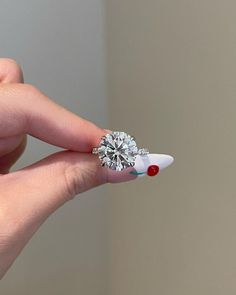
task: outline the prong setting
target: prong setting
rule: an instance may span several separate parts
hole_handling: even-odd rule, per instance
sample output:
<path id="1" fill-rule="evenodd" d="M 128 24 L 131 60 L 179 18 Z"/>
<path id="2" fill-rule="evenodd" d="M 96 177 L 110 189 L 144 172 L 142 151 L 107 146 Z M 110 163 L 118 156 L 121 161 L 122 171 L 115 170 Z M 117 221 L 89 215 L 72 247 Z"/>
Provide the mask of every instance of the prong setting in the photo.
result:
<path id="1" fill-rule="evenodd" d="M 111 133 L 109 133 L 101 137 L 100 143 L 98 147 L 93 148 L 92 153 L 98 155 L 102 166 L 112 169 L 112 170 L 121 171 L 129 167 L 134 167 L 135 161 L 137 155 L 144 155 L 148 153 L 148 150 L 143 148 L 139 149 L 136 144 L 135 137 L 126 133 L 122 131 L 114 131 Z"/>

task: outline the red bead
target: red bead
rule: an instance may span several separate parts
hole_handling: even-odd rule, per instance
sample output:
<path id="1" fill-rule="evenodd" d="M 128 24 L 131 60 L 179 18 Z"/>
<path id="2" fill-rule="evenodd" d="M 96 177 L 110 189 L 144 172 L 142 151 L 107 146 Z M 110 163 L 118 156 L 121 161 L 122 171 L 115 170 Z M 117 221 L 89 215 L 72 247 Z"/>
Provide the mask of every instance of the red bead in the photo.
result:
<path id="1" fill-rule="evenodd" d="M 147 175 L 150 176 L 154 176 L 158 174 L 159 172 L 159 166 L 155 165 L 152 165 L 148 167 L 147 171 Z"/>

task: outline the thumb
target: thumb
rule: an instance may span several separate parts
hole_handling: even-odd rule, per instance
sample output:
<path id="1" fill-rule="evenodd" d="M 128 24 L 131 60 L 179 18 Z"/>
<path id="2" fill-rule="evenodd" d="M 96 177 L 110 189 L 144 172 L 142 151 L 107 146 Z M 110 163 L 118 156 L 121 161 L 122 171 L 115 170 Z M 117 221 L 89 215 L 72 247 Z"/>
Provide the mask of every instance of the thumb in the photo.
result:
<path id="1" fill-rule="evenodd" d="M 124 172 L 117 172 L 101 166 L 99 158 L 91 153 L 82 153 L 70 151 L 61 151 L 47 157 L 27 167 L 7 175 L 1 177 L 2 182 L 1 187 L 4 188 L 4 195 L 7 195 L 8 202 L 14 205 L 17 209 L 18 214 L 22 215 L 21 221 L 25 217 L 31 222 L 41 222 L 67 201 L 71 200 L 78 194 L 100 185 L 110 182 L 117 182 L 128 181 L 136 178 L 138 176 L 127 173 L 134 168 L 129 168 Z"/>
<path id="2" fill-rule="evenodd" d="M 158 172 L 171 164 L 173 160 L 172 156 L 156 154 L 150 154 L 146 157 L 138 156 L 136 158 L 134 167 L 130 167 L 120 172 L 101 166 L 99 158 L 91 153 L 82 153 L 70 151 L 61 151 L 50 156 L 22 169 L 7 175 L 2 176 L 1 179 L 5 179 L 4 192 L 9 191 L 8 198 L 13 198 L 10 203 L 17 207 L 17 211 L 22 215 L 39 221 L 43 220 L 52 213 L 59 207 L 69 200 L 74 198 L 78 194 L 100 185 L 107 183 L 114 183 L 130 181 L 148 174 L 148 168 L 158 167 Z M 22 212 L 19 210 L 23 205 Z"/>
<path id="3" fill-rule="evenodd" d="M 70 151 L 63 151 L 52 155 L 32 165 L 17 171 L 0 177 L 0 262 L 0 279 L 6 272 L 27 243 L 43 222 L 59 207 L 69 200 L 71 200 L 77 194 L 104 183 L 124 180 L 124 176 L 119 176 L 120 172 L 114 176 L 108 169 L 101 167 L 98 159 L 95 155 L 87 153 L 81 153 Z M 128 176 L 131 180 L 137 176 L 131 175 Z"/>
<path id="4" fill-rule="evenodd" d="M 7 175 L 0 176 L 0 196 L 1 200 L 0 221 L 0 236 L 5 237 L 0 244 L 0 258 L 1 262 L 0 269 L 0 278 L 1 278 L 30 239 L 40 226 L 47 218 L 51 214 L 59 207 L 67 201 L 72 199 L 77 194 L 102 184 L 109 182 L 119 182 L 131 180 L 147 174 L 144 172 L 150 167 L 159 167 L 161 170 L 171 164 L 173 160 L 172 156 L 164 155 L 152 154 L 146 157 L 137 156 L 134 167 L 131 167 L 121 172 L 114 171 L 105 167 L 101 167 L 99 159 L 95 155 L 87 153 L 81 153 L 70 151 L 63 151 L 52 155 L 32 165 Z"/>

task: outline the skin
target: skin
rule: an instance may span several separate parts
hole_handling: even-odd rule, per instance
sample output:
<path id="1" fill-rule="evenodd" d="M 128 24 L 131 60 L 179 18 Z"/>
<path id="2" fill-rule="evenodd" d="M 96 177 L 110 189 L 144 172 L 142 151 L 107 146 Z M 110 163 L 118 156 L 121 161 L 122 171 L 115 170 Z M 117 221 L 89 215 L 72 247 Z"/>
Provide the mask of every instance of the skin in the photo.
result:
<path id="1" fill-rule="evenodd" d="M 33 86 L 23 83 L 23 74 L 21 68 L 13 59 L 0 59 L 0 279 L 2 278 L 27 243 L 43 222 L 57 209 L 68 201 L 73 199 L 76 195 L 102 184 L 132 180 L 137 177 L 128 173 L 129 168 L 126 173 L 112 171 L 100 166 L 98 156 L 91 154 L 92 148 L 98 145 L 101 137 L 108 132 L 92 123 L 76 115 L 59 105 Z M 29 166 L 14 172 L 9 172 L 11 167 L 23 153 L 27 142 L 27 134 L 35 137 L 50 144 L 64 148 L 66 150 L 56 153 Z"/>

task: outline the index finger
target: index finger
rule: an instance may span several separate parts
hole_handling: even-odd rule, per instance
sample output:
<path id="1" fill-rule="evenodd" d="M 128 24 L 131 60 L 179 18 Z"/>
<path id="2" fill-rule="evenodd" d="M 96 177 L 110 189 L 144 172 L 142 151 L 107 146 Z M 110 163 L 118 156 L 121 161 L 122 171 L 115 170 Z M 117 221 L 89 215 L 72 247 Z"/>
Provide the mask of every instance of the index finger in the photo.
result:
<path id="1" fill-rule="evenodd" d="M 2 84 L 0 87 L 0 137 L 8 137 L 23 134 L 29 134 L 51 144 L 70 150 L 84 152 L 90 152 L 94 146 L 97 146 L 102 136 L 107 133 L 105 130 L 97 126 L 93 123 L 80 117 L 63 107 L 57 104 L 33 86 L 26 84 Z"/>

